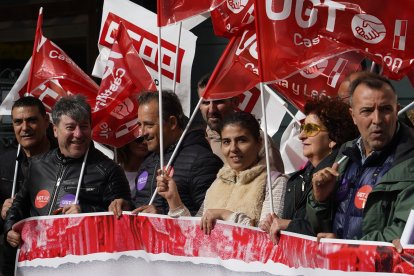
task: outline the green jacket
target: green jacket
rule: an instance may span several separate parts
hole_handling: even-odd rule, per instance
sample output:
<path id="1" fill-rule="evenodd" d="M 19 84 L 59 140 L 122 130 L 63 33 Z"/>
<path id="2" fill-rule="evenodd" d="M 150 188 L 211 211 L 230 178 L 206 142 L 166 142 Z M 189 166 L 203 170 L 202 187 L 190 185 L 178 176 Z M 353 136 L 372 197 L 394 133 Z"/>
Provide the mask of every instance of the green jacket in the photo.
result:
<path id="1" fill-rule="evenodd" d="M 391 168 L 380 180 L 369 195 L 364 210 L 362 228 L 363 235 L 362 240 L 370 240 L 391 242 L 393 239 L 400 238 L 411 210 L 414 209 L 414 131 L 403 124 L 400 124 L 400 128 L 394 139 L 397 139 L 397 145 L 395 149 L 395 158 Z M 332 223 L 335 211 L 335 204 L 333 199 L 323 203 L 316 202 L 313 198 L 312 192 L 308 197 L 307 208 L 307 216 L 309 221 L 316 233 L 321 232 L 322 226 L 328 223 Z M 338 161 L 343 155 L 342 153 L 344 148 L 352 146 L 355 141 L 351 141 L 343 145 L 337 158 Z M 340 175 L 339 180 L 343 174 L 347 166 L 348 160 L 340 165 L 339 171 Z"/>

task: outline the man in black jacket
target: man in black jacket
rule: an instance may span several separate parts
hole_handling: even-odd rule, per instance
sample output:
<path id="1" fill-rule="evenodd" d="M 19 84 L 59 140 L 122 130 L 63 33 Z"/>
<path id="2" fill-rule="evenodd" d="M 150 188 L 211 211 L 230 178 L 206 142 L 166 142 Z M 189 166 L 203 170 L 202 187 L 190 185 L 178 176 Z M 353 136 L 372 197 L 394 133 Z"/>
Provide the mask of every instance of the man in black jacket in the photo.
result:
<path id="1" fill-rule="evenodd" d="M 173 177 L 177 184 L 178 191 L 183 202 L 193 215 L 197 212 L 204 200 L 206 191 L 214 180 L 218 171 L 222 166 L 222 162 L 217 156 L 213 154 L 209 145 L 204 136 L 204 129 L 200 128 L 192 128 L 185 136 L 176 156 L 173 160 L 169 174 Z M 150 92 L 141 94 L 139 101 L 138 120 L 143 132 L 149 151 L 152 152 L 143 162 L 138 172 L 137 183 L 137 192 L 134 201 L 137 208 L 134 212 L 142 212 L 168 214 L 168 204 L 164 199 L 157 195 L 153 204 L 148 206 L 148 204 L 157 186 L 156 180 L 157 172 L 160 167 L 160 158 L 159 154 L 161 138 L 159 128 L 160 122 L 158 112 L 158 92 Z M 176 95 L 167 91 L 162 91 L 163 125 L 163 136 L 164 166 L 166 166 L 182 134 L 188 120 L 183 113 L 181 105 Z"/>
<path id="2" fill-rule="evenodd" d="M 7 240 L 10 245 L 16 247 L 21 241 L 20 234 L 12 229 L 13 224 L 27 217 L 49 215 L 56 213 L 68 214 L 106 211 L 111 201 L 121 197 L 126 201 L 130 200 L 129 184 L 121 168 L 99 151 L 95 149 L 91 143 L 91 109 L 82 96 L 78 95 L 60 99 L 53 108 L 52 115 L 54 127 L 54 134 L 58 141 L 58 148 L 36 157 L 31 160 L 27 176 L 7 215 L 4 228 L 7 235 Z M 81 181 L 78 201 L 75 200 L 79 178 Z M 84 175 L 79 174 L 84 170 Z"/>
<path id="3" fill-rule="evenodd" d="M 17 174 L 15 188 L 15 194 L 19 191 L 27 171 L 29 161 L 33 156 L 47 152 L 51 147 L 55 146 L 54 141 L 50 141 L 47 136 L 47 131 L 49 124 L 49 117 L 42 102 L 37 98 L 29 96 L 18 99 L 12 106 L 12 118 L 13 128 L 17 142 L 22 147 L 18 157 L 17 154 L 17 149 L 9 151 L 1 155 L 0 159 L 2 163 L 0 167 L 0 199 L 1 209 L 0 226 L 1 228 L 0 233 L 3 233 L 3 226 L 6 215 L 13 202 L 12 193 L 14 176 L 15 172 L 16 156 L 18 161 Z M 16 249 L 11 247 L 6 244 L 2 245 L 3 239 L 0 240 L 0 258 L 1 270 L 4 275 L 13 275 Z"/>

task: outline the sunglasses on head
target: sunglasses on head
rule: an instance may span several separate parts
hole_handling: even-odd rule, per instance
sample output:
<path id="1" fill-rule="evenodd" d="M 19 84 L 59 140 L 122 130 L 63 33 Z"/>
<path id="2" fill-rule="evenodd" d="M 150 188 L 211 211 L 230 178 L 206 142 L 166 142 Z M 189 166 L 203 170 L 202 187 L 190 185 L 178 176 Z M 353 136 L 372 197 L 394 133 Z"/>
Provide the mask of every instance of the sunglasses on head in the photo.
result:
<path id="1" fill-rule="evenodd" d="M 300 132 L 302 132 L 302 130 L 307 137 L 311 137 L 315 136 L 321 131 L 327 131 L 327 129 L 325 129 L 320 126 L 316 124 L 310 123 L 306 123 L 308 124 L 302 124 L 300 127 Z"/>
<path id="2" fill-rule="evenodd" d="M 137 138 L 133 141 L 136 143 L 142 143 L 145 139 L 145 137 L 143 136 L 141 136 Z"/>

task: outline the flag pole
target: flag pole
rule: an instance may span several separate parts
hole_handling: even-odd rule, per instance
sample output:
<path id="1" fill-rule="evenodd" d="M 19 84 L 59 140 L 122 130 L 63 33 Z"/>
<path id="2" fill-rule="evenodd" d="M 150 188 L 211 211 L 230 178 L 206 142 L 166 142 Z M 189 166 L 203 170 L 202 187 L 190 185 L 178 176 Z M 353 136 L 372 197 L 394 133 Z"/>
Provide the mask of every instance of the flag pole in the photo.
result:
<path id="1" fill-rule="evenodd" d="M 164 159 L 164 151 L 163 153 L 164 148 L 163 125 L 162 98 L 162 61 L 161 63 L 162 57 L 161 37 L 162 33 L 160 25 L 158 28 L 158 78 L 159 84 L 158 82 L 159 94 L 159 102 L 158 106 L 159 112 L 159 127 L 160 135 L 159 133 L 160 140 L 159 142 L 160 146 L 159 150 L 160 162 L 160 168 L 163 175 Z"/>
<path id="2" fill-rule="evenodd" d="M 37 23 L 36 32 L 35 34 L 34 45 L 32 53 L 32 57 L 28 80 L 27 89 L 25 96 L 27 96 L 31 90 L 32 79 L 33 69 L 35 61 L 36 51 L 37 53 L 37 48 L 41 39 L 39 36 L 43 21 L 43 7 L 40 7 L 39 12 Z"/>
<path id="3" fill-rule="evenodd" d="M 400 115 L 409 110 L 412 108 L 413 108 L 414 104 L 414 101 L 412 102 L 408 105 L 406 106 L 398 112 L 398 115 Z"/>
<path id="4" fill-rule="evenodd" d="M 270 169 L 269 152 L 267 136 L 267 119 L 264 100 L 264 83 L 260 81 L 260 88 L 261 96 L 260 94 L 261 100 L 261 104 L 263 117 L 264 129 L 264 134 L 263 136 L 265 148 L 266 167 L 267 173 L 267 180 L 268 190 L 270 195 L 269 200 L 270 198 L 270 209 L 272 214 L 274 211 L 273 195 L 272 191 L 271 174 Z"/>
<path id="5" fill-rule="evenodd" d="M 177 43 L 175 57 L 174 69 L 173 86 L 173 92 L 175 95 L 176 91 L 176 82 L 178 71 L 177 73 L 178 63 L 178 59 L 180 46 L 181 34 L 182 26 L 182 22 L 180 22 L 179 25 L 178 41 Z"/>
<path id="6" fill-rule="evenodd" d="M 166 167 L 165 171 L 168 172 L 171 165 L 173 161 L 178 153 L 179 148 L 192 123 L 203 100 L 203 98 L 201 97 L 190 118 L 188 123 L 175 147 L 170 159 Z M 156 188 L 153 194 L 149 203 L 150 206 L 153 202 L 158 191 L 158 189 Z"/>
<path id="7" fill-rule="evenodd" d="M 262 64 L 261 59 L 262 56 L 261 51 L 260 39 L 257 39 L 257 44 L 258 64 L 260 83 L 261 103 L 263 115 L 264 127 L 264 136 L 263 134 L 265 145 L 266 168 L 267 174 L 267 182 L 270 201 L 270 213 L 273 214 L 274 212 L 274 208 L 273 195 L 271 179 L 270 170 L 269 153 L 267 137 L 267 119 L 264 102 L 264 77 Z M 259 20 L 255 20 L 256 35 L 259 37 L 260 29 Z M 254 8 L 256 13 L 255 17 L 259 16 L 257 12 L 258 9 Z M 256 7 L 259 0 L 254 1 Z"/>
<path id="8" fill-rule="evenodd" d="M 17 179 L 18 171 L 18 167 L 19 163 L 18 158 L 21 150 L 21 146 L 19 143 L 18 146 L 16 158 L 14 173 L 12 188 L 11 198 L 14 198 L 15 194 Z M 3 204 L 2 202 L 1 204 Z"/>
<path id="9" fill-rule="evenodd" d="M 264 85 L 264 86 L 268 93 L 276 99 L 284 108 L 287 114 L 291 116 L 294 121 L 300 125 L 300 122 L 295 116 L 288 108 L 286 101 L 285 101 L 281 98 L 275 93 L 274 94 L 272 87 L 271 89 L 268 85 Z"/>
<path id="10" fill-rule="evenodd" d="M 79 178 L 76 192 L 75 199 L 73 204 L 78 204 L 78 201 L 80 189 L 84 173 L 84 171 L 88 155 L 90 147 L 91 146 L 89 146 L 86 152 L 82 163 L 81 170 Z"/>
<path id="11" fill-rule="evenodd" d="M 39 32 L 42 25 L 43 20 L 42 15 L 43 11 L 43 7 L 40 7 L 38 17 L 35 35 L 34 42 L 33 50 L 32 51 L 32 58 L 29 72 L 28 81 L 26 92 L 24 95 L 25 97 L 29 95 L 31 90 L 32 76 L 35 58 L 35 53 L 36 53 L 39 42 Z M 14 173 L 11 198 L 15 196 L 16 187 L 17 183 L 17 177 L 19 164 L 18 157 L 20 153 L 21 149 L 21 145 L 19 144 L 18 143 L 18 147 L 16 159 Z"/>

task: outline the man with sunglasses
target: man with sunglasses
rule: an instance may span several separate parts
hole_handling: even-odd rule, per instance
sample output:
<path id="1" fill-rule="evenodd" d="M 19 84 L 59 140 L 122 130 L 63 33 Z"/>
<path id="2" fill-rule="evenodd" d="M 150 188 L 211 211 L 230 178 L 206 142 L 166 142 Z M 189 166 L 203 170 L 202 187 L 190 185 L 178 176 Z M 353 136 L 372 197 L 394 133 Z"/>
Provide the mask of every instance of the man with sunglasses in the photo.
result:
<path id="1" fill-rule="evenodd" d="M 405 125 L 398 122 L 398 112 L 397 95 L 389 80 L 376 74 L 368 73 L 355 79 L 350 85 L 350 110 L 351 114 L 360 134 L 360 138 L 343 145 L 336 160 L 346 160 L 314 173 L 312 181 L 313 191 L 308 198 L 307 209 L 307 216 L 316 233 L 321 232 L 321 221 L 332 219 L 332 233 L 318 233 L 319 238 L 335 238 L 372 240 L 389 242 L 400 237 L 405 226 L 410 211 L 414 203 L 414 146 L 412 142 L 414 138 L 414 131 Z"/>
<path id="2" fill-rule="evenodd" d="M 207 124 L 206 133 L 206 137 L 215 155 L 217 155 L 225 163 L 225 159 L 221 150 L 221 141 L 219 133 L 224 118 L 238 109 L 239 99 L 237 96 L 232 98 L 216 100 L 203 100 L 200 106 L 200 111 L 204 120 Z M 284 174 L 284 167 L 282 158 L 278 148 L 270 137 L 268 135 L 270 165 L 272 169 L 275 169 Z M 197 86 L 199 96 L 202 97 L 210 77 L 209 73 L 200 79 Z M 264 154 L 264 142 L 260 154 Z M 262 130 L 261 132 L 262 139 L 264 134 Z"/>

